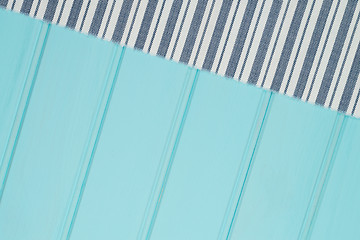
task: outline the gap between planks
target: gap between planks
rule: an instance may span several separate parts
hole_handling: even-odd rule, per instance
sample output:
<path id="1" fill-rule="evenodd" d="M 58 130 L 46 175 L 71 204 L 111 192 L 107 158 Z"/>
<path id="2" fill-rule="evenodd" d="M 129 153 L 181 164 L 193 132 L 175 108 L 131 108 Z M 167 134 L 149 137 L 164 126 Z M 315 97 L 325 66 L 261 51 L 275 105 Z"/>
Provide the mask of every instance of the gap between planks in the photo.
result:
<path id="1" fill-rule="evenodd" d="M 50 24 L 41 22 L 41 25 L 34 48 L 29 67 L 26 75 L 26 79 L 23 86 L 20 97 L 17 107 L 16 114 L 12 125 L 11 130 L 4 153 L 1 163 L 0 170 L 0 180 L 1 184 L 0 191 L 0 204 L 6 185 L 7 179 L 9 174 L 19 138 L 20 136 L 23 124 L 31 97 L 33 89 L 35 85 L 38 72 L 45 49 L 48 36 L 50 32 L 51 26 Z"/>

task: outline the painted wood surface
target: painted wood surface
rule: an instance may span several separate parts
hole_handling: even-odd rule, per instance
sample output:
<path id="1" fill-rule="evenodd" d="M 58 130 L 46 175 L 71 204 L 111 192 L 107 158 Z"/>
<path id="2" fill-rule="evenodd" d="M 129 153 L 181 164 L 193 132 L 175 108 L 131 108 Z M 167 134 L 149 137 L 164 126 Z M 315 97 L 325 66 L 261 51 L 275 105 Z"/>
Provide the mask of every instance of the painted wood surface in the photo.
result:
<path id="1" fill-rule="evenodd" d="M 33 77 L 34 62 L 37 62 L 39 50 L 42 46 L 41 32 L 42 24 L 34 21 L 23 16 L 18 16 L 6 11 L 1 11 L 0 20 L 1 23 L 11 22 L 11 24 L 0 24 L 1 40 L 0 49 L 1 53 L 0 62 L 1 69 L 0 74 L 0 154 L 0 183 L 3 183 L 9 159 L 12 153 L 13 146 L 17 135 L 17 130 L 21 121 L 22 115 L 28 94 Z M 4 188 L 1 187 L 0 194 Z"/>
<path id="2" fill-rule="evenodd" d="M 28 239 L 265 239 L 359 239 L 360 209 L 360 191 L 358 186 L 360 173 L 360 121 L 329 110 L 194 69 L 97 39 L 0 9 L 0 159 L 0 239 L 22 240 Z"/>

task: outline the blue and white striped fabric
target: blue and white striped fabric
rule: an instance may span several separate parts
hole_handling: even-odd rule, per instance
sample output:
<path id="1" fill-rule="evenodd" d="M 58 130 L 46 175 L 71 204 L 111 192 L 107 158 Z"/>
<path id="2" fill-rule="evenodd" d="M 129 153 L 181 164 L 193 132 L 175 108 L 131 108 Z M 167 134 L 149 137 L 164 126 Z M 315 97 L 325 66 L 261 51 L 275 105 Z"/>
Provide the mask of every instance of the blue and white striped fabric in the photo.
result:
<path id="1" fill-rule="evenodd" d="M 337 110 L 360 118 L 360 105 L 359 101 L 360 89 L 359 73 L 360 69 L 360 36 L 359 17 L 360 5 L 357 0 L 258 0 L 109 0 L 0 0 L 0 5 L 8 9 L 64 26 L 111 41 L 179 62 L 261 87 Z"/>

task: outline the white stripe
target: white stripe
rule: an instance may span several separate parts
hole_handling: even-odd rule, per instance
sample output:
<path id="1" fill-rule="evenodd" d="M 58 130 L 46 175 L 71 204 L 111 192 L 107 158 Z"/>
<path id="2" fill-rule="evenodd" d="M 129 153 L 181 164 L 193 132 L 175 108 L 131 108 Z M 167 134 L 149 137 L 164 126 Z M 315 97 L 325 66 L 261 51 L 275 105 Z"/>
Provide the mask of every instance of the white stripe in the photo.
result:
<path id="1" fill-rule="evenodd" d="M 83 20 L 84 16 L 89 0 L 84 0 L 81 5 L 79 14 L 76 25 L 75 24 L 75 29 L 76 31 L 80 31 L 81 24 Z"/>
<path id="2" fill-rule="evenodd" d="M 30 17 L 34 17 L 35 12 L 36 8 L 37 5 L 39 0 L 34 0 L 31 7 L 29 14 Z"/>
<path id="3" fill-rule="evenodd" d="M 90 3 L 90 5 L 85 19 L 82 31 L 84 33 L 88 33 L 96 10 L 97 4 L 100 2 L 98 1 L 92 0 Z"/>
<path id="4" fill-rule="evenodd" d="M 320 63 L 317 75 L 314 82 L 313 87 L 310 94 L 309 100 L 311 103 L 315 103 L 316 98 L 320 88 L 321 83 L 323 79 L 324 75 L 333 47 L 340 24 L 343 15 L 346 7 L 346 2 L 338 0 L 340 3 L 337 14 L 336 14 L 332 29 L 330 27 L 331 21 L 335 13 L 335 9 L 337 4 L 332 4 L 324 29 L 323 33 L 323 37 L 320 39 L 319 46 L 314 59 L 313 65 L 310 72 L 309 76 L 302 98 L 305 102 L 310 90 L 311 83 L 315 74 L 316 68 L 319 62 Z M 330 30 L 330 33 L 327 44 L 325 45 L 326 36 Z M 321 59 L 320 58 L 321 53 L 324 46 L 325 46 L 324 53 Z"/>
<path id="5" fill-rule="evenodd" d="M 218 19 L 222 3 L 222 0 L 216 0 L 215 3 L 209 22 L 208 26 L 203 39 L 202 45 L 199 52 L 197 61 L 198 62 L 194 63 L 196 67 L 201 68 L 202 68 L 211 40 L 216 24 L 217 20 Z"/>
<path id="6" fill-rule="evenodd" d="M 267 20 L 269 15 L 272 3 L 272 1 L 265 1 L 265 6 L 264 4 L 263 12 L 260 18 L 257 29 L 254 29 L 255 33 L 253 42 L 251 46 L 249 46 L 250 48 L 249 54 L 246 62 L 245 65 L 242 76 L 240 80 L 240 81 L 247 82 L 255 59 L 257 51 L 259 50 L 259 46 L 266 23 Z M 243 64 L 239 64 L 238 69 L 242 69 L 239 66 Z M 272 32 L 272 35 L 267 37 L 272 38 L 273 34 Z M 281 5 L 282 9 L 284 4 Z M 277 21 L 279 21 L 278 18 Z M 235 78 L 238 79 L 238 77 Z M 257 21 L 252 21 L 255 22 Z"/>
<path id="7" fill-rule="evenodd" d="M 349 114 L 351 114 L 353 108 L 357 97 L 357 95 L 360 89 L 360 76 L 359 76 L 356 82 L 352 96 L 350 100 L 347 112 Z M 358 107 L 359 105 L 360 99 L 359 98 L 357 105 Z M 359 37 L 358 40 L 360 37 L 360 35 Z"/>
<path id="8" fill-rule="evenodd" d="M 296 53 L 299 47 L 301 47 L 300 44 L 301 37 L 304 31 L 306 24 L 307 19 L 310 13 L 311 7 L 313 3 L 308 2 L 308 3 L 305 9 L 299 28 L 294 44 L 288 63 L 287 67 L 285 71 L 282 83 L 280 87 L 280 93 L 284 93 L 287 83 L 288 82 L 292 65 L 295 61 Z M 270 89 L 271 82 L 269 86 Z M 313 0 L 313 2 L 315 1 L 317 0 Z M 287 95 L 289 95 L 288 92 Z"/>
<path id="9" fill-rule="evenodd" d="M 245 61 L 246 54 L 250 46 L 252 35 L 256 34 L 257 29 L 256 31 L 255 27 L 258 18 L 260 15 L 259 24 L 261 19 L 264 15 L 262 14 L 267 11 L 267 8 L 270 1 L 266 1 L 264 0 L 262 1 L 257 3 L 253 17 L 245 40 L 244 45 L 234 76 L 234 78 L 240 81 L 247 82 L 247 80 L 242 77 L 239 80 L 241 70 L 243 65 Z M 265 2 L 262 13 L 261 11 L 260 11 L 263 4 L 263 2 Z M 265 27 L 258 24 L 258 27 L 262 28 Z M 254 38 L 255 42 L 258 39 Z"/>
<path id="10" fill-rule="evenodd" d="M 358 118 L 360 117 L 360 99 L 357 104 L 354 112 L 354 116 Z M 360 81 L 360 79 L 357 80 Z"/>
<path id="11" fill-rule="evenodd" d="M 333 102 L 331 106 L 329 106 L 333 109 L 337 110 L 339 106 L 345 87 L 347 81 L 349 77 L 349 75 L 356 52 L 357 47 L 360 42 L 359 41 L 359 30 L 354 38 L 355 41 L 352 42 L 349 53 L 346 60 L 343 71 L 342 76 L 340 79 L 338 86 L 335 93 Z"/>
<path id="12" fill-rule="evenodd" d="M 20 12 L 23 2 L 23 0 L 17 0 L 15 3 L 13 11 L 16 12 Z"/>
<path id="13" fill-rule="evenodd" d="M 299 77 L 304 61 L 311 39 L 320 11 L 321 7 L 323 1 L 319 1 L 315 0 L 315 5 L 305 34 L 302 45 L 299 47 L 301 48 L 299 52 L 298 58 L 295 65 L 292 77 L 290 80 L 289 86 L 288 88 L 287 95 L 293 96 Z M 286 70 L 290 72 L 290 71 L 292 64 Z M 308 16 L 304 16 L 306 20 Z M 298 39 L 302 37 L 297 38 Z"/>
<path id="14" fill-rule="evenodd" d="M 232 28 L 230 29 L 230 33 L 228 41 L 226 47 L 225 46 L 223 57 L 220 63 L 219 69 L 218 72 L 219 75 L 224 76 L 228 65 L 237 36 L 245 11 L 247 3 L 247 1 L 240 1 L 240 2 Z"/>
<path id="15" fill-rule="evenodd" d="M 157 21 L 159 17 L 160 11 L 163 4 L 164 0 L 160 0 L 158 3 L 156 8 L 154 14 L 151 24 L 149 28 L 148 35 L 147 35 L 145 43 L 143 49 L 144 52 L 147 52 L 147 50 L 150 44 L 152 36 L 153 36 L 155 29 Z"/>
<path id="16" fill-rule="evenodd" d="M 53 22 L 56 23 L 60 13 L 62 5 L 64 0 L 59 0 L 55 11 L 54 13 Z"/>
<path id="17" fill-rule="evenodd" d="M 328 42 L 326 47 L 325 42 L 327 34 L 329 34 L 330 31 L 331 33 L 330 27 L 332 19 L 335 13 L 336 5 L 338 4 L 332 4 L 326 21 L 324 27 L 322 35 L 319 42 L 318 47 L 316 51 L 312 65 L 310 68 L 309 74 L 304 90 L 303 94 L 301 98 L 304 102 L 305 101 L 309 93 L 310 87 L 314 77 L 316 69 L 318 64 L 322 62 L 323 58 L 320 59 L 321 53 L 324 47 L 324 55 L 325 57 L 325 52 L 328 47 L 329 47 L 329 43 Z M 320 78 L 322 77 L 320 73 L 320 65 L 318 71 L 316 78 Z"/>
<path id="18" fill-rule="evenodd" d="M 183 50 L 187 35 L 190 28 L 191 22 L 193 18 L 195 12 L 196 6 L 197 1 L 191 1 L 190 4 L 187 15 L 186 15 L 185 19 L 180 35 L 175 51 L 173 58 L 174 61 L 179 61 L 181 56 L 182 50 Z"/>
<path id="19" fill-rule="evenodd" d="M 136 8 L 138 4 L 138 0 L 135 0 L 132 5 L 131 8 L 127 21 L 125 27 L 124 32 L 122 38 L 120 42 L 123 46 L 124 45 L 129 34 L 130 28 L 131 25 L 135 14 Z"/>
<path id="20" fill-rule="evenodd" d="M 106 7 L 102 21 L 100 26 L 99 31 L 97 36 L 100 37 L 102 37 L 106 26 L 107 20 L 108 20 L 112 5 L 113 4 L 114 0 L 112 1 L 108 1 L 107 7 Z"/>
<path id="21" fill-rule="evenodd" d="M 41 0 L 40 3 L 38 11 L 36 17 L 37 19 L 41 19 L 42 20 L 44 16 L 48 2 L 48 0 Z"/>
<path id="22" fill-rule="evenodd" d="M 351 114 L 354 107 L 355 102 L 359 91 L 360 89 L 360 76 L 359 76 L 356 82 L 352 96 L 346 113 L 350 115 Z M 359 98 L 357 105 L 357 108 L 359 108 L 359 104 L 360 100 Z"/>
<path id="23" fill-rule="evenodd" d="M 106 31 L 104 39 L 109 40 L 109 41 L 112 40 L 112 36 L 113 36 L 117 21 L 118 20 L 121 9 L 123 2 L 123 0 L 118 0 L 120 1 L 115 0 L 115 3 L 113 11 L 111 15 L 107 30 Z"/>
<path id="24" fill-rule="evenodd" d="M 128 42 L 128 46 L 132 48 L 135 46 L 136 40 L 138 36 L 144 16 L 147 6 L 149 1 L 144 1 L 144 0 L 140 2 L 140 4 L 135 20 L 134 24 L 130 33 L 129 41 Z"/>
<path id="25" fill-rule="evenodd" d="M 72 5 L 74 0 L 67 0 L 65 3 L 65 4 L 59 23 L 59 25 L 66 26 L 70 13 Z"/>
<path id="26" fill-rule="evenodd" d="M 338 79 L 337 76 L 339 76 L 341 67 L 343 62 L 344 61 L 347 49 L 350 43 L 351 36 L 353 32 L 357 30 L 358 29 L 354 29 L 357 16 L 358 16 L 360 9 L 360 4 L 358 4 L 354 12 L 353 21 L 351 21 L 347 35 L 344 43 L 343 50 L 340 55 L 338 63 L 336 69 L 334 73 L 334 77 L 331 84 L 326 100 L 324 104 L 325 107 L 328 107 L 330 103 L 332 95 L 334 91 L 337 80 Z M 356 42 L 355 36 L 355 32 L 353 40 L 355 40 Z"/>
<path id="27" fill-rule="evenodd" d="M 210 13 L 211 6 L 214 1 L 214 0 L 210 1 L 207 1 L 207 5 L 205 9 L 204 13 L 201 19 L 201 24 L 200 24 L 198 32 L 193 46 L 192 47 L 192 51 L 189 59 L 188 64 L 193 65 L 194 65 L 194 60 L 200 44 L 201 38 L 204 33 L 205 26 Z"/>
<path id="28" fill-rule="evenodd" d="M 9 0 L 6 7 L 7 9 L 11 9 L 11 8 L 13 4 L 14 0 Z"/>
<path id="29" fill-rule="evenodd" d="M 163 35 L 164 30 L 166 26 L 167 21 L 171 8 L 173 2 L 172 0 L 170 1 L 166 0 L 165 3 L 163 11 L 159 21 L 158 27 L 151 46 L 149 53 L 153 55 L 156 55 Z M 149 42 L 151 40 L 150 38 Z"/>
<path id="30" fill-rule="evenodd" d="M 186 7 L 189 1 L 190 0 L 184 0 L 181 7 L 179 13 L 174 29 L 172 35 L 167 52 L 165 56 L 166 59 L 170 59 L 172 51 L 174 47 L 176 40 L 181 24 L 183 18 L 185 13 Z M 157 43 L 160 44 L 160 41 Z M 158 49 L 157 47 L 156 49 Z M 162 37 L 162 34 L 161 35 Z"/>
<path id="31" fill-rule="evenodd" d="M 290 28 L 293 16 L 294 16 L 297 4 L 297 1 L 290 1 L 290 2 L 286 16 L 285 16 L 283 24 L 281 29 L 279 29 L 281 22 L 286 6 L 282 7 L 279 15 L 279 19 L 275 27 L 274 32 L 278 33 L 280 30 L 278 41 L 275 47 L 275 40 L 276 39 L 275 35 L 271 40 L 269 47 L 270 52 L 268 51 L 265 58 L 263 67 L 261 73 L 260 71 L 259 79 L 256 85 L 259 86 L 261 85 L 266 71 L 267 66 L 269 66 L 269 69 L 263 85 L 265 89 L 266 88 L 270 89 L 271 84 L 274 78 L 275 73 L 284 47 L 288 32 Z M 271 53 L 274 48 L 275 48 L 273 56 L 270 62 Z"/>
<path id="32" fill-rule="evenodd" d="M 236 9 L 237 1 L 232 1 L 232 3 L 227 20 L 225 24 L 224 28 L 219 44 L 214 60 L 211 70 L 211 72 L 215 72 L 217 67 L 220 60 L 221 54 L 223 50 L 228 32 L 229 32 L 232 19 Z"/>

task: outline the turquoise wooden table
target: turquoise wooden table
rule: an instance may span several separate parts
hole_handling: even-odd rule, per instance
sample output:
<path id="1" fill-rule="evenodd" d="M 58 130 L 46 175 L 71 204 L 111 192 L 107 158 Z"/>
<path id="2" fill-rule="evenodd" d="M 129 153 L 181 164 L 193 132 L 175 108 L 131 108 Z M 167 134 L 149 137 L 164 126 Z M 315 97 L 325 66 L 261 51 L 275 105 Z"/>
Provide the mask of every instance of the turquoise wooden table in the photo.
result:
<path id="1" fill-rule="evenodd" d="M 336 112 L 263 90 L 123 47 L 0 9 L 0 240 L 101 239 L 256 239 L 360 239 L 360 120 Z"/>

